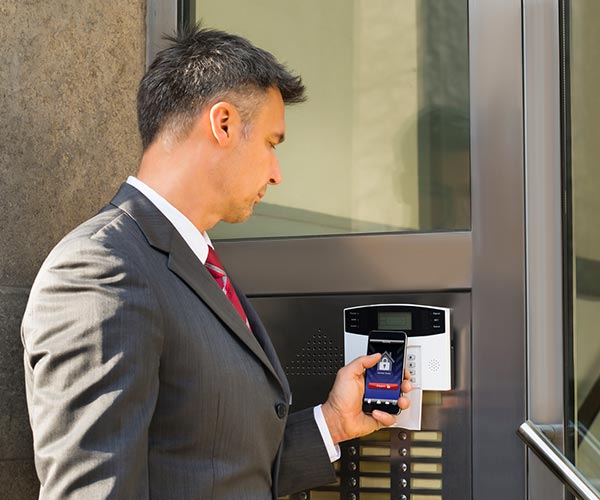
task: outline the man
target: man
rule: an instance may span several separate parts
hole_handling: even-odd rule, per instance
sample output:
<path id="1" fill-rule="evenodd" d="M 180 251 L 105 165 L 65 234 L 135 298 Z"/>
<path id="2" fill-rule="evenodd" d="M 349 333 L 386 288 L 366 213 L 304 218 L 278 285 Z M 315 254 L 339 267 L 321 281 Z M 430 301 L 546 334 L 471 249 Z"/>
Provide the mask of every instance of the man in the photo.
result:
<path id="1" fill-rule="evenodd" d="M 364 369 L 377 363 L 379 356 L 361 357 L 340 371 L 329 398 L 322 406 L 288 415 L 290 388 L 265 330 L 247 299 L 233 287 L 205 232 L 219 221 L 240 222 L 247 219 L 268 188 L 282 179 L 274 149 L 285 137 L 284 105 L 304 100 L 303 84 L 267 53 L 241 38 L 216 31 L 194 28 L 171 39 L 173 45 L 159 54 L 140 84 L 138 95 L 138 119 L 144 149 L 137 178 L 130 177 L 107 207 L 63 239 L 49 255 L 34 284 L 22 326 L 28 403 L 42 499 L 90 498 L 225 499 L 264 499 L 331 482 L 337 443 L 392 424 L 393 417 L 379 411 L 367 416 L 360 411 Z M 400 406 L 406 409 L 408 401 L 401 397 Z M 411 390 L 407 380 L 402 390 Z"/>

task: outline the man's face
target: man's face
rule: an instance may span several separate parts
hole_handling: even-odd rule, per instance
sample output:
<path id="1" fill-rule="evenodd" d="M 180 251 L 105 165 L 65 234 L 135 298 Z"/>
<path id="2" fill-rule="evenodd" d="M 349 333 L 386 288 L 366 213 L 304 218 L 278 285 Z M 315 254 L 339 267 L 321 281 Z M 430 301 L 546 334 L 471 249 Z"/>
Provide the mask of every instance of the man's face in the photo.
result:
<path id="1" fill-rule="evenodd" d="M 230 223 L 246 221 L 252 213 L 254 206 L 264 195 L 269 184 L 278 184 L 281 180 L 281 173 L 275 151 L 275 146 L 284 140 L 285 128 L 284 105 L 279 89 L 271 88 L 267 93 L 265 100 L 261 103 L 251 119 L 250 127 L 246 137 L 241 137 L 230 157 L 223 178 L 224 207 L 222 216 L 222 220 Z"/>

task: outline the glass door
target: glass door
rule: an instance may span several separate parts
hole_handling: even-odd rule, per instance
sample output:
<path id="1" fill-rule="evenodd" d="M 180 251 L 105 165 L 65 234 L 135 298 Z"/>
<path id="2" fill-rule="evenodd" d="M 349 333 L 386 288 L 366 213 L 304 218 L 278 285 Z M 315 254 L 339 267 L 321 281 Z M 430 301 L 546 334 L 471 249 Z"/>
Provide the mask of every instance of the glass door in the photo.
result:
<path id="1" fill-rule="evenodd" d="M 202 20 L 204 25 L 236 32 L 272 52 L 306 80 L 310 101 L 286 112 L 289 139 L 278 151 L 284 179 L 282 185 L 274 187 L 247 224 L 216 227 L 213 232 L 219 254 L 240 288 L 255 302 L 313 299 L 320 296 L 351 298 L 367 294 L 382 297 L 412 296 L 416 301 L 435 294 L 461 294 L 470 308 L 465 314 L 470 341 L 456 346 L 472 353 L 459 359 L 454 369 L 457 378 L 472 381 L 460 398 L 447 398 L 448 409 L 466 400 L 466 418 L 433 446 L 461 467 L 461 473 L 451 475 L 432 466 L 417 473 L 430 475 L 431 481 L 416 483 L 404 495 L 411 500 L 446 500 L 524 498 L 526 472 L 524 452 L 514 431 L 525 418 L 525 293 L 522 4 L 520 0 L 334 0 L 328 1 L 148 0 L 149 52 L 160 47 L 160 31 L 151 22 L 163 8 L 180 6 L 175 18 L 182 24 Z M 466 441 L 449 439 L 457 428 L 470 437 L 470 460 L 457 459 L 456 449 Z M 297 327 L 294 317 L 281 307 L 274 309 L 283 323 Z M 458 481 L 469 494 L 456 494 L 448 486 Z M 389 491 L 370 491 L 372 498 L 392 498 Z"/>
<path id="2" fill-rule="evenodd" d="M 596 164 L 598 150 L 597 121 L 600 117 L 600 101 L 596 91 L 600 82 L 597 59 L 600 54 L 600 37 L 595 27 L 600 19 L 600 5 L 592 0 L 529 1 L 524 2 L 526 127 L 528 222 L 528 288 L 529 338 L 528 349 L 529 421 L 521 426 L 518 432 L 541 461 L 529 455 L 529 499 L 600 498 L 600 337 L 593 321 L 600 312 L 600 233 L 596 221 L 600 206 L 597 192 L 600 185 L 600 171 Z M 559 480 L 549 477 L 549 468 Z"/>
<path id="3" fill-rule="evenodd" d="M 564 1 L 565 20 L 563 37 L 566 49 L 564 55 L 565 109 L 563 127 L 566 141 L 564 153 L 566 217 L 565 248 L 567 272 L 566 318 L 567 322 L 566 365 L 568 437 L 568 449 L 577 467 L 590 481 L 596 489 L 600 491 L 600 333 L 595 320 L 600 314 L 600 226 L 597 221 L 600 210 L 600 169 L 597 164 L 600 151 L 599 131 L 600 111 L 600 69 L 598 62 L 600 55 L 600 33 L 597 28 L 600 17 L 600 3 L 590 0 Z"/>

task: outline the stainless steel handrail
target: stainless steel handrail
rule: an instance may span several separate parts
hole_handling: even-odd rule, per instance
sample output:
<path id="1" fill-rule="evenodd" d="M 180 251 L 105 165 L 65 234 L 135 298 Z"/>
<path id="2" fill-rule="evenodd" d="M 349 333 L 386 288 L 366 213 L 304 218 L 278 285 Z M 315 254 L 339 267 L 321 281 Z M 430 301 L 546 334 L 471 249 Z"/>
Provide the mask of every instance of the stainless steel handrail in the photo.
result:
<path id="1" fill-rule="evenodd" d="M 519 427 L 517 434 L 526 444 L 549 468 L 565 485 L 570 491 L 578 497 L 584 500 L 600 500 L 600 494 L 571 462 L 562 453 L 540 430 L 534 423 L 528 420 Z"/>

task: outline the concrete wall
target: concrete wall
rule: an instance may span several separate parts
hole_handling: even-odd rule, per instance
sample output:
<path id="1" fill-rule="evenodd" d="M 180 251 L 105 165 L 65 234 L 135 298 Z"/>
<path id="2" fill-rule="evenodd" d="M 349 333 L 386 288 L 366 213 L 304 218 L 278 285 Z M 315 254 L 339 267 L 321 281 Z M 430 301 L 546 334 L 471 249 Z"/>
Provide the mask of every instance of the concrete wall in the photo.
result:
<path id="1" fill-rule="evenodd" d="M 33 466 L 31 437 L 25 403 L 20 335 L 19 329 L 30 286 L 41 263 L 53 245 L 70 229 L 94 213 L 105 203 L 128 174 L 136 171 L 140 150 L 135 115 L 135 91 L 144 69 L 146 0 L 97 0 L 0 0 L 0 181 L 0 495 L 4 500 L 37 498 L 38 485 Z"/>

